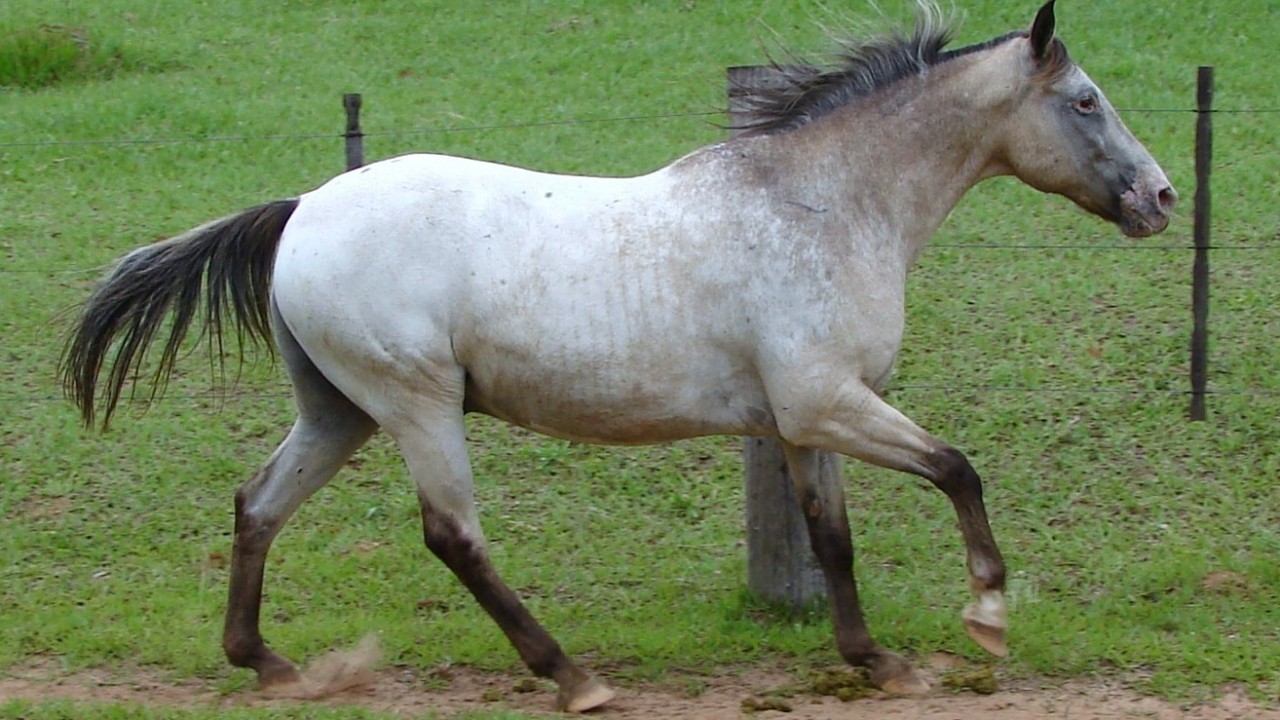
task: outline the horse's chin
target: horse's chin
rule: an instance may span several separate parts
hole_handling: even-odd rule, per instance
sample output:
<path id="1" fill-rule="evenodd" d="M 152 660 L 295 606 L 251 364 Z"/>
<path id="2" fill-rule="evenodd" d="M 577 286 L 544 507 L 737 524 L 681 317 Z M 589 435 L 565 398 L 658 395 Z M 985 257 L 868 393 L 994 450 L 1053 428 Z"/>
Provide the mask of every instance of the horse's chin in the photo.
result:
<path id="1" fill-rule="evenodd" d="M 1164 228 L 1157 229 L 1144 221 L 1131 221 L 1121 220 L 1115 224 L 1126 237 L 1137 239 L 1151 237 Z"/>
<path id="2" fill-rule="evenodd" d="M 1083 209 L 1105 221 L 1113 224 L 1127 237 L 1136 239 L 1150 237 L 1163 231 L 1169 226 L 1170 218 L 1168 213 L 1157 211 L 1145 211 L 1128 203 L 1123 203 L 1119 208 L 1091 207 L 1080 204 Z"/>
<path id="3" fill-rule="evenodd" d="M 1131 238 L 1145 238 L 1161 233 L 1168 227 L 1170 219 L 1166 214 L 1147 216 L 1137 213 L 1127 213 L 1114 221 L 1124 235 Z"/>

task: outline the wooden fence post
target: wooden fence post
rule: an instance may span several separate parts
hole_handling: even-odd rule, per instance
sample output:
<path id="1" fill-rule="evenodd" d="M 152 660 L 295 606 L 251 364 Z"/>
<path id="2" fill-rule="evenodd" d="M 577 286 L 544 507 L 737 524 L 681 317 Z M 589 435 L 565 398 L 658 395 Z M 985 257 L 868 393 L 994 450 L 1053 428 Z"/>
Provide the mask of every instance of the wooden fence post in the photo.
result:
<path id="1" fill-rule="evenodd" d="M 362 103 L 362 96 L 357 93 L 348 93 L 343 95 L 343 105 L 346 113 L 345 149 L 347 170 L 362 167 L 364 163 L 363 134 L 361 129 L 359 116 Z"/>
<path id="2" fill-rule="evenodd" d="M 1190 376 L 1192 391 L 1189 414 L 1192 421 L 1205 421 L 1206 415 L 1208 348 L 1210 214 L 1210 174 L 1212 154 L 1212 130 L 1213 66 L 1202 66 L 1198 68 L 1196 151 L 1195 163 L 1196 181 L 1194 216 L 1194 233 L 1195 255 L 1193 269 L 1192 307 L 1194 324 L 1191 345 L 1191 367 Z"/>
<path id="3" fill-rule="evenodd" d="M 745 438 L 743 443 L 748 567 L 748 587 L 752 595 L 799 612 L 826 597 L 825 580 L 810 545 L 806 523 L 797 500 L 780 442 L 772 438 Z M 746 117 L 743 99 L 747 89 L 760 87 L 771 80 L 773 70 L 768 67 L 731 67 L 728 72 L 730 126 Z M 819 467 L 822 474 L 842 478 L 841 456 L 831 453 L 823 453 L 820 457 Z"/>

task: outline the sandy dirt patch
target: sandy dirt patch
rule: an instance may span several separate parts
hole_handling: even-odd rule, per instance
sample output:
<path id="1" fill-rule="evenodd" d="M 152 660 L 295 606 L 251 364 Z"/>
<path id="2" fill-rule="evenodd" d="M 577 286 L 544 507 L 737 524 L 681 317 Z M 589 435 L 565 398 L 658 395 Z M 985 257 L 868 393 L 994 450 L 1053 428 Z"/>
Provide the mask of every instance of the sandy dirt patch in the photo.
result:
<path id="1" fill-rule="evenodd" d="M 941 688 L 939 678 L 948 661 L 935 658 L 928 663 L 935 689 L 922 698 L 890 698 L 878 693 L 846 702 L 810 691 L 786 692 L 785 688 L 804 687 L 806 679 L 759 668 L 736 668 L 713 675 L 679 674 L 660 684 L 617 683 L 618 698 L 587 717 L 617 720 L 684 718 L 723 720 L 749 717 L 806 720 L 846 720 L 911 718 L 925 720 L 1032 720 L 1047 718 L 1094 720 L 1131 718 L 1150 720 L 1280 720 L 1280 705 L 1261 705 L 1231 691 L 1213 702 L 1179 705 L 1097 681 L 1003 681 L 1001 689 L 990 696 Z M 444 717 L 470 711 L 508 709 L 540 717 L 566 717 L 552 711 L 553 686 L 524 674 L 484 672 L 462 667 L 439 668 L 426 677 L 394 666 L 372 672 L 367 684 L 323 699 L 303 700 L 267 696 L 257 691 L 221 694 L 210 681 L 194 680 L 169 681 L 163 674 L 144 668 L 106 668 L 64 673 L 55 661 L 46 657 L 10 669 L 0 677 L 0 702 L 11 700 L 45 701 L 55 699 L 83 702 L 190 708 L 266 707 L 305 704 L 352 705 L 405 717 L 421 717 L 432 711 Z M 744 705 L 778 708 L 746 711 Z"/>

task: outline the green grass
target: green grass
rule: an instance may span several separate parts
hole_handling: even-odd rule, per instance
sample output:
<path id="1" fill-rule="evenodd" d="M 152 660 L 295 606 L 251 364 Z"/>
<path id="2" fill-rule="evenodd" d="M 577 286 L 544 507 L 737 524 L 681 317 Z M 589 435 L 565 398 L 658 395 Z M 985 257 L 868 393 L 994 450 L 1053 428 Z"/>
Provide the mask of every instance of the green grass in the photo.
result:
<path id="1" fill-rule="evenodd" d="M 99 39 L 83 29 L 59 25 L 42 24 L 37 26 L 18 28 L 0 26 L 0 88 L 18 88 L 33 90 L 71 82 L 108 79 L 117 74 L 147 68 L 148 64 L 137 59 L 116 43 Z"/>
<path id="2" fill-rule="evenodd" d="M 52 654 L 69 669 L 133 662 L 237 691 L 252 679 L 226 667 L 218 647 L 234 491 L 281 439 L 293 415 L 278 366 L 254 365 L 225 399 L 210 395 L 209 365 L 200 351 L 183 363 L 166 399 L 146 413 L 126 413 L 107 436 L 82 431 L 52 381 L 67 308 L 85 296 L 100 267 L 132 248 L 251 204 L 304 191 L 342 169 L 341 92 L 363 92 L 370 160 L 412 150 L 455 153 L 568 173 L 643 173 L 722 135 L 708 116 L 587 124 L 568 121 L 709 111 L 723 105 L 724 67 L 760 62 L 759 38 L 811 50 L 823 47 L 815 22 L 832 20 L 818 3 L 407 3 L 188 3 L 181 12 L 144 0 L 82 3 L 9 0 L 1 26 L 85 28 L 163 70 L 0 94 L 0 519 L 0 669 Z M 1280 689 L 1279 569 L 1280 395 L 1215 394 L 1208 423 L 1185 422 L 1190 253 L 1149 247 L 1190 244 L 1193 115 L 1128 112 L 1126 122 L 1162 162 L 1185 201 L 1168 234 L 1136 243 L 1066 205 L 1004 180 L 982 185 L 965 200 L 921 260 L 908 291 L 908 331 L 891 400 L 913 418 L 966 451 L 987 481 L 988 505 L 1010 568 L 1012 673 L 1115 676 L 1171 698 L 1196 698 L 1235 682 L 1272 699 Z M 837 661 L 825 617 L 780 622 L 746 598 L 738 443 L 719 438 L 654 448 L 604 449 L 545 440 L 480 419 L 470 425 L 484 521 L 500 571 L 572 654 L 624 681 L 734 665 L 822 665 Z M 447 661 L 494 669 L 518 664 L 500 633 L 422 545 L 416 500 L 393 447 L 379 437 L 285 529 L 270 559 L 263 630 L 281 651 L 299 660 L 379 631 L 391 662 L 422 670 Z M 1193 108 L 1195 66 L 1216 65 L 1219 108 L 1280 108 L 1280 86 L 1267 66 L 1278 9 L 1270 0 L 1241 0 L 1213 6 L 1061 2 L 1058 25 L 1072 52 L 1121 108 Z M 1280 298 L 1274 113 L 1216 115 L 1214 241 L 1241 248 L 1214 253 L 1211 384 L 1220 391 L 1278 390 Z M 866 612 L 880 641 L 915 654 L 943 650 L 981 657 L 962 634 L 957 613 L 967 599 L 961 542 L 946 498 L 912 478 L 850 465 L 850 505 Z M 976 42 L 1029 22 L 1035 7 L 981 0 L 966 3 L 960 42 Z M 203 713 L 47 705 L 0 708 L 0 717 L 205 717 Z M 1212 572 L 1238 573 L 1240 583 L 1206 590 L 1202 580 Z M 989 249 L 991 244 L 1075 245 L 1085 249 Z M 244 717 L 293 717 L 288 710 L 243 710 Z M 181 139 L 179 143 L 118 143 L 131 138 Z M 213 139 L 316 134 L 310 139 Z"/>

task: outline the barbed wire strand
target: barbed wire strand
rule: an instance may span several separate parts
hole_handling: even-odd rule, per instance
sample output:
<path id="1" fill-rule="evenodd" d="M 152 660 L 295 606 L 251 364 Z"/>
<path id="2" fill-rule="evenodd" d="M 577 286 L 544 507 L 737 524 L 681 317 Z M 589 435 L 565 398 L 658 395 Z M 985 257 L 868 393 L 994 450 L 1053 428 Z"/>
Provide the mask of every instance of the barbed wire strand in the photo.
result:
<path id="1" fill-rule="evenodd" d="M 891 386 L 885 390 L 887 395 L 908 391 L 939 392 L 962 394 L 987 393 L 1004 393 L 1062 395 L 1076 394 L 1085 395 L 1117 395 L 1178 397 L 1193 395 L 1194 391 L 1187 389 L 1120 388 L 1102 387 L 1049 387 L 990 385 L 956 386 L 936 384 L 905 384 Z M 205 393 L 167 395 L 150 403 L 142 403 L 143 407 L 166 404 L 176 401 L 195 402 L 202 401 L 223 404 L 233 400 L 281 400 L 293 397 L 289 391 L 271 392 L 242 392 L 230 391 L 223 393 L 213 391 Z M 1229 397 L 1280 397 L 1280 389 L 1260 388 L 1226 388 L 1205 390 L 1205 395 Z M 66 403 L 66 399 L 56 395 L 0 395 L 0 404 Z"/>
<path id="2" fill-rule="evenodd" d="M 500 124 L 439 127 L 380 131 L 361 131 L 360 137 L 390 137 L 416 135 L 546 128 L 547 127 L 647 121 L 663 119 L 689 118 L 722 115 L 720 111 L 704 111 L 598 118 L 584 118 Z M 340 132 L 291 135 L 282 134 L 257 136 L 251 135 L 201 137 L 141 138 L 110 140 L 56 140 L 0 142 L 0 148 L 63 146 L 90 146 L 168 144 L 294 140 L 313 140 L 318 139 L 341 140 L 346 136 Z"/>
<path id="3" fill-rule="evenodd" d="M 676 112 L 601 118 L 583 118 L 465 126 L 449 126 L 411 129 L 361 132 L 362 137 L 386 137 L 544 128 L 549 127 L 719 116 L 726 113 L 718 111 Z M 303 134 L 237 135 L 204 137 L 136 138 L 93 140 L 57 140 L 0 142 L 0 148 L 83 146 L 112 146 L 262 141 L 340 139 L 345 137 L 342 132 Z M 1116 112 L 1132 114 L 1200 113 L 1197 109 L 1179 108 L 1119 108 Z M 1213 114 L 1280 114 L 1280 108 L 1272 109 L 1235 108 L 1208 110 Z"/>
<path id="4" fill-rule="evenodd" d="M 1128 244 L 1101 244 L 1097 245 L 1063 244 L 1052 245 L 984 243 L 967 244 L 963 243 L 931 243 L 926 246 L 925 250 L 1022 250 L 1045 251 L 1148 251 L 1152 252 L 1193 251 L 1199 249 L 1194 245 L 1147 245 L 1138 243 Z M 97 266 L 88 268 L 51 269 L 31 268 L 0 268 L 0 274 L 65 275 L 83 275 L 104 273 L 114 266 L 114 261 Z M 1280 243 L 1267 242 L 1250 245 L 1211 245 L 1204 249 L 1215 251 L 1269 251 L 1280 250 Z"/>

